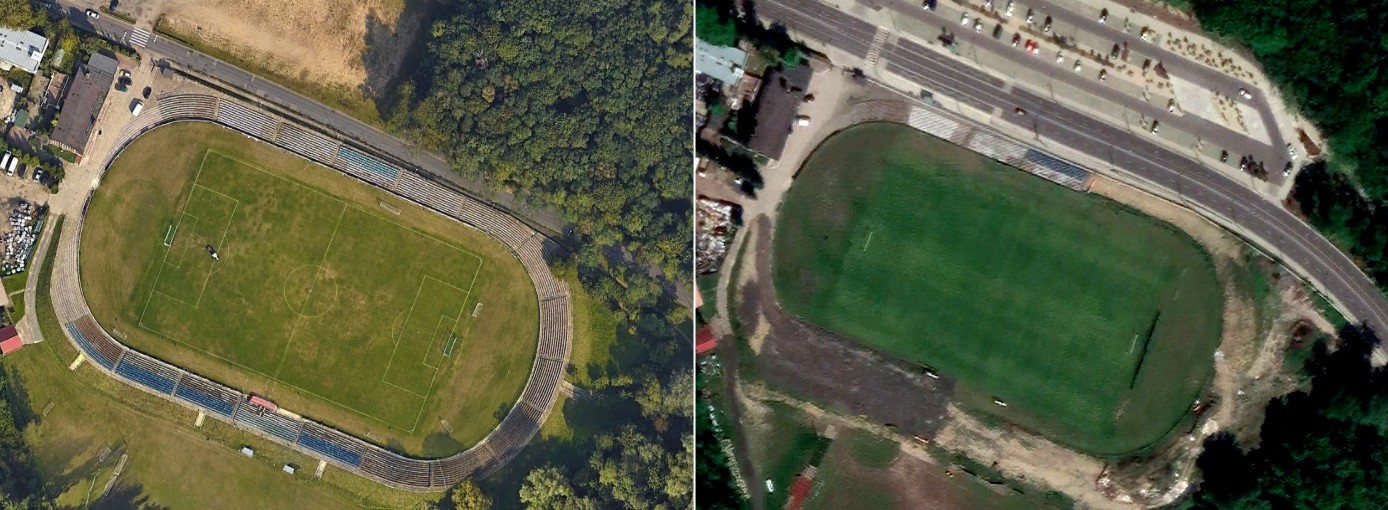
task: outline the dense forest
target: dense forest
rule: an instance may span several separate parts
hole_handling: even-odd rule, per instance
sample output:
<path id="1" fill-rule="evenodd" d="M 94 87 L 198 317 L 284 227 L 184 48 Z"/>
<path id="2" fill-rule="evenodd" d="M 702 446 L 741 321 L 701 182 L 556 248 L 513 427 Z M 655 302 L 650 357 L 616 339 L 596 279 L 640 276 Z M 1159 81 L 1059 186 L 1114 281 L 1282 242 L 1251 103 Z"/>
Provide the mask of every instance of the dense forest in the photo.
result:
<path id="1" fill-rule="evenodd" d="M 1341 331 L 1339 344 L 1333 352 L 1323 343 L 1318 344 L 1305 368 L 1312 377 L 1311 389 L 1284 397 L 1269 405 L 1258 445 L 1239 445 L 1229 435 L 1216 435 L 1208 439 L 1198 463 L 1204 478 L 1192 502 L 1196 508 L 1244 509 L 1301 508 L 1379 509 L 1388 506 L 1388 487 L 1381 482 L 1388 479 L 1388 372 L 1370 367 L 1370 352 L 1378 341 L 1371 332 L 1350 325 Z"/>
<path id="2" fill-rule="evenodd" d="M 1312 223 L 1365 263 L 1381 288 L 1388 288 L 1388 215 L 1379 212 L 1388 201 L 1388 127 L 1388 74 L 1382 71 L 1388 63 L 1388 52 L 1383 43 L 1383 28 L 1388 25 L 1388 1 L 1322 2 L 1306 0 L 1287 2 L 1262 2 L 1251 0 L 1194 0 L 1191 7 L 1204 28 L 1213 33 L 1246 44 L 1284 95 L 1329 138 L 1329 156 L 1324 167 L 1310 168 L 1298 177 L 1294 198 Z"/>
<path id="3" fill-rule="evenodd" d="M 457 13 L 432 26 L 425 67 L 396 93 L 399 98 L 386 114 L 389 128 L 443 153 L 460 173 L 482 177 L 493 187 L 514 190 L 522 196 L 557 211 L 577 227 L 586 247 L 579 260 L 585 268 L 600 265 L 617 276 L 618 285 L 593 282 L 599 295 L 621 303 L 628 313 L 655 300 L 662 289 L 644 276 L 648 267 L 657 268 L 667 282 L 689 282 L 692 208 L 691 87 L 693 9 L 688 3 L 663 0 L 626 1 L 498 0 L 456 3 Z M 602 259 L 614 251 L 636 263 L 605 264 Z"/>

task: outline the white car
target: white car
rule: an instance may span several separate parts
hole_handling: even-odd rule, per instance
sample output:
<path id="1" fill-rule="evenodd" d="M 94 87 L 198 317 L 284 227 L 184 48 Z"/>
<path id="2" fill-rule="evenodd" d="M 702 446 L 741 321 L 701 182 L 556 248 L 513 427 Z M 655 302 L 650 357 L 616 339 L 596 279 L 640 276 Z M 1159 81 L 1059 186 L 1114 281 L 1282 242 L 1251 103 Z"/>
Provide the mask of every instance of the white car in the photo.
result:
<path id="1" fill-rule="evenodd" d="M 970 18 L 968 14 L 969 13 L 964 13 L 961 18 L 960 22 L 962 26 L 968 26 L 970 23 Z"/>
<path id="2" fill-rule="evenodd" d="M 1170 113 L 1174 113 L 1176 109 L 1176 104 L 1175 99 L 1171 99 L 1168 103 L 1168 112 Z"/>
<path id="3" fill-rule="evenodd" d="M 993 8 L 993 0 L 985 0 L 984 4 L 983 5 L 983 9 L 986 11 L 991 11 Z"/>
<path id="4" fill-rule="evenodd" d="M 974 27 L 976 33 L 981 33 L 982 24 L 981 21 L 976 21 Z"/>
<path id="5" fill-rule="evenodd" d="M 1081 61 L 1077 58 L 1075 61 L 1073 68 L 1073 71 L 1077 72 L 1081 71 L 1082 66 L 1081 65 Z"/>
<path id="6" fill-rule="evenodd" d="M 1243 99 L 1250 100 L 1253 98 L 1252 94 L 1248 90 L 1244 88 L 1240 88 L 1238 91 L 1239 94 Z"/>
<path id="7" fill-rule="evenodd" d="M 1014 10 L 1014 4 L 1012 0 L 1009 0 L 1005 12 L 1005 17 L 1011 18 L 1013 14 Z"/>
<path id="8" fill-rule="evenodd" d="M 1057 54 L 1056 61 L 1057 64 L 1062 64 L 1064 61 L 1064 57 L 1062 52 L 1058 52 Z"/>

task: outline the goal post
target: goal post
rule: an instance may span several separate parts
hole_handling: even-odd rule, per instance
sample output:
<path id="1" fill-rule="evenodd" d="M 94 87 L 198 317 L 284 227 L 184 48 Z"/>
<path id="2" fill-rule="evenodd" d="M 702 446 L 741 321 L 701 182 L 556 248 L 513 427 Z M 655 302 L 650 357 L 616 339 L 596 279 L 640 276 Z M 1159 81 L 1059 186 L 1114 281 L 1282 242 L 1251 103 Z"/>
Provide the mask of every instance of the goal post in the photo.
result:
<path id="1" fill-rule="evenodd" d="M 451 333 L 450 334 L 444 345 L 443 351 L 443 355 L 445 358 L 450 357 L 455 347 L 459 337 L 455 334 Z"/>
<path id="2" fill-rule="evenodd" d="M 166 232 L 163 244 L 167 247 L 171 246 L 176 233 L 177 228 L 177 224 L 170 224 Z"/>

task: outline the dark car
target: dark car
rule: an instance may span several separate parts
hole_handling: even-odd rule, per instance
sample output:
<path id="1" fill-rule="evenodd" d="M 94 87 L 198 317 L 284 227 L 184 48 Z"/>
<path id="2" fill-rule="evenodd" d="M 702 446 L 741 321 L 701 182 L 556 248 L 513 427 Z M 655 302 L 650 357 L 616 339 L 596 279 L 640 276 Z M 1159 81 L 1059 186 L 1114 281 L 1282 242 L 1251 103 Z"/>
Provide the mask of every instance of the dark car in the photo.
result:
<path id="1" fill-rule="evenodd" d="M 150 96 L 152 92 L 152 88 L 147 86 L 143 89 L 142 94 L 143 98 L 148 99 Z"/>
<path id="2" fill-rule="evenodd" d="M 931 11 L 935 10 L 937 4 L 937 0 L 924 0 L 922 4 L 924 10 Z"/>
<path id="3" fill-rule="evenodd" d="M 1003 32 L 1003 28 L 1000 23 L 995 25 L 994 30 L 993 28 L 992 37 L 999 40 Z"/>

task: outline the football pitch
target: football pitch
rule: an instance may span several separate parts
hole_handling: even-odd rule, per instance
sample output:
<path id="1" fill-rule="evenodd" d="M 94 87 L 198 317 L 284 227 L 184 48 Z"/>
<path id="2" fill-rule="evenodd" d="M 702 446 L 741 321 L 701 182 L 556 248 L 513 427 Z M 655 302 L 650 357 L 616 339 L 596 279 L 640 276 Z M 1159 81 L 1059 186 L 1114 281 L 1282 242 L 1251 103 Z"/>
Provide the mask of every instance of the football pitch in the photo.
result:
<path id="1" fill-rule="evenodd" d="M 113 167 L 89 211 L 82 249 L 84 286 L 99 320 L 135 348 L 265 396 L 355 433 L 374 436 L 418 453 L 443 454 L 481 438 L 498 421 L 497 409 L 513 404 L 525 382 L 534 355 L 536 304 L 528 278 L 502 246 L 478 234 L 457 236 L 444 225 L 420 220 L 431 214 L 379 192 L 322 168 L 208 125 L 174 126 L 159 129 L 130 147 L 141 150 L 177 138 L 192 138 L 170 165 L 151 161 Z M 139 272 L 134 278 L 100 276 L 123 262 Z M 128 238 L 88 232 L 104 227 L 135 229 Z"/>
<path id="2" fill-rule="evenodd" d="M 1212 354 L 1221 332 L 1223 297 L 1210 257 L 1190 238 L 1173 227 L 1101 197 L 1070 191 L 904 126 L 873 124 L 853 128 L 828 139 L 808 160 L 782 205 L 776 232 L 773 276 L 778 297 L 786 311 L 900 358 L 920 363 L 959 381 L 955 397 L 968 407 L 1001 417 L 1088 453 L 1111 455 L 1130 453 L 1161 442 L 1183 421 L 1213 372 Z"/>

